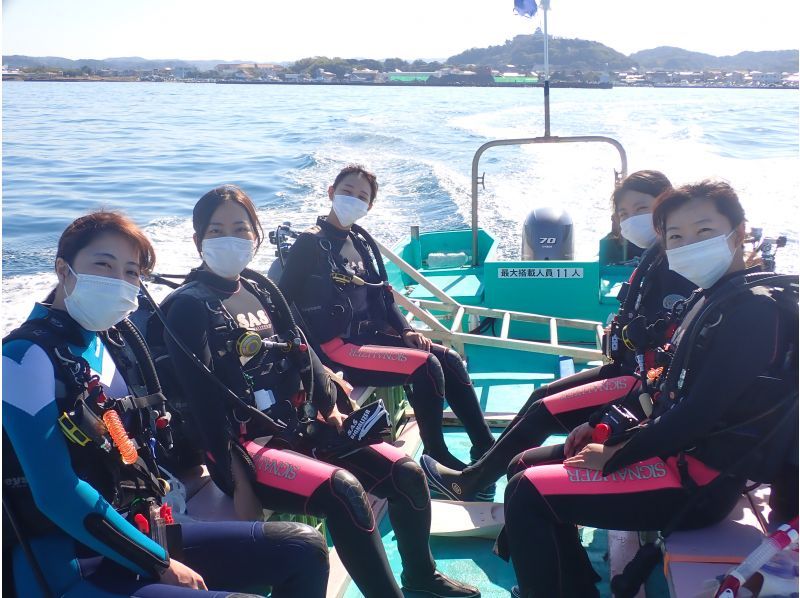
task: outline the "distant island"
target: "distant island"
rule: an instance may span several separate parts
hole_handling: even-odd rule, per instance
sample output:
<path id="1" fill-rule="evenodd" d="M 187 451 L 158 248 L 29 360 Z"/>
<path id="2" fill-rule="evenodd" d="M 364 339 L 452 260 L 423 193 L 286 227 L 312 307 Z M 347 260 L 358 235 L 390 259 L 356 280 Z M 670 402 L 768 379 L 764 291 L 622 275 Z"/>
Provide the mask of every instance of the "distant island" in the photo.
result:
<path id="1" fill-rule="evenodd" d="M 274 63 L 167 60 L 148 60 L 136 57 L 74 60 L 58 57 L 4 56 L 3 61 L 3 80 L 47 81 L 110 81 L 203 82 L 235 84 L 329 84 L 441 86 L 539 86 L 543 84 L 543 33 L 538 29 L 534 35 L 519 35 L 501 45 L 466 50 L 443 61 L 405 60 L 396 57 L 383 60 L 316 57 L 304 58 L 293 63 Z M 550 82 L 555 87 L 609 88 L 616 86 L 713 87 L 797 88 L 800 53 L 796 50 L 749 52 L 719 57 L 672 47 L 661 47 L 637 52 L 627 56 L 601 43 L 587 40 L 550 37 Z"/>

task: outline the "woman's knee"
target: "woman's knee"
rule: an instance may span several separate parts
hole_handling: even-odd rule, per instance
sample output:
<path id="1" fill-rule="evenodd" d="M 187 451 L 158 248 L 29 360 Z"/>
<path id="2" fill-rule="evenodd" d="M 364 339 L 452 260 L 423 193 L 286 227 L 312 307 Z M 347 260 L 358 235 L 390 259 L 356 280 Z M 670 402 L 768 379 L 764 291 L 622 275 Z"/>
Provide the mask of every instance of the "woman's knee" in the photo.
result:
<path id="1" fill-rule="evenodd" d="M 525 494 L 524 487 L 531 484 L 524 474 L 523 470 L 511 476 L 506 487 L 504 498 L 504 506 L 506 521 L 509 525 L 516 514 L 520 512 L 520 504 Z"/>
<path id="2" fill-rule="evenodd" d="M 272 583 L 274 596 L 293 596 L 302 590 L 305 595 L 323 596 L 329 573 L 329 552 L 324 536 L 315 528 L 305 524 L 292 522 L 266 522 L 259 527 L 264 541 L 266 561 L 261 561 L 261 566 L 265 566 L 269 561 L 278 577 Z M 276 546 L 280 548 L 281 555 L 277 558 L 273 552 Z M 253 566 L 259 566 L 258 562 Z"/>
<path id="3" fill-rule="evenodd" d="M 287 530 L 286 539 L 291 545 L 298 545 L 298 559 L 303 562 L 299 568 L 303 575 L 327 575 L 329 570 L 329 550 L 324 536 L 314 527 L 299 523 L 291 523 L 293 529 Z"/>
<path id="4" fill-rule="evenodd" d="M 411 377 L 412 383 L 419 383 L 432 386 L 434 391 L 440 396 L 444 396 L 445 382 L 444 370 L 440 361 L 433 353 L 428 353 L 424 365 L 416 370 Z"/>
<path id="5" fill-rule="evenodd" d="M 565 459 L 563 443 L 558 445 L 541 446 L 528 449 L 515 456 L 510 463 L 507 473 L 509 478 L 519 472 L 535 466 L 560 463 Z"/>
<path id="6" fill-rule="evenodd" d="M 393 482 L 395 486 L 400 493 L 407 498 L 413 507 L 417 510 L 425 509 L 429 505 L 430 497 L 426 480 L 425 475 L 418 463 L 407 457 L 396 462 L 393 466 L 392 473 Z"/>
<path id="7" fill-rule="evenodd" d="M 338 513 L 345 512 L 356 526 L 365 531 L 371 531 L 375 528 L 374 516 L 365 491 L 360 483 L 349 471 L 342 469 L 337 469 L 330 477 L 327 484 L 323 484 L 312 494 L 308 504 L 311 509 L 322 514 L 327 517 L 336 517 Z"/>
<path id="8" fill-rule="evenodd" d="M 449 373 L 455 376 L 458 381 L 464 384 L 471 385 L 471 380 L 467 371 L 462 356 L 452 349 L 446 349 L 440 359 L 445 370 Z"/>
<path id="9" fill-rule="evenodd" d="M 298 552 L 298 558 L 311 563 L 323 562 L 327 568 L 328 558 L 328 548 L 324 536 L 315 528 L 307 524 L 292 522 L 271 521 L 260 524 L 258 528 L 264 541 L 270 546 L 279 545 L 290 546 Z"/>
<path id="10" fill-rule="evenodd" d="M 537 513 L 541 513 L 546 504 L 542 496 L 531 479 L 526 473 L 526 469 L 513 475 L 510 479 L 506 488 L 504 500 L 506 522 L 511 528 L 515 522 L 535 518 Z"/>
<path id="11" fill-rule="evenodd" d="M 528 466 L 525 462 L 524 456 L 526 451 L 522 451 L 524 452 L 519 453 L 512 458 L 508 465 L 506 474 L 508 481 L 517 474 L 525 470 Z"/>

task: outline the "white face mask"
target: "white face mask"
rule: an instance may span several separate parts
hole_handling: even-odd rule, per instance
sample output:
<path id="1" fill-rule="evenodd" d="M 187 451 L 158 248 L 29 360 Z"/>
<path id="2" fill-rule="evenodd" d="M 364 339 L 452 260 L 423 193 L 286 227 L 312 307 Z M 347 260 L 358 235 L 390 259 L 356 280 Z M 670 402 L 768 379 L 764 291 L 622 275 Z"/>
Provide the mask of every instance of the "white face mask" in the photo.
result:
<path id="1" fill-rule="evenodd" d="M 139 287 L 119 279 L 109 277 L 76 273 L 68 266 L 70 271 L 76 278 L 76 283 L 71 293 L 65 297 L 65 306 L 70 316 L 84 328 L 91 331 L 98 331 L 107 330 L 122 320 L 138 308 L 138 297 Z"/>
<path id="2" fill-rule="evenodd" d="M 632 216 L 620 222 L 621 233 L 624 238 L 640 248 L 645 249 L 649 247 L 655 243 L 657 236 L 652 224 L 652 214 L 648 213 Z"/>
<path id="3" fill-rule="evenodd" d="M 344 195 L 335 195 L 333 201 L 333 209 L 336 216 L 342 226 L 349 227 L 358 220 L 366 216 L 369 207 L 367 203 L 355 197 Z"/>
<path id="4" fill-rule="evenodd" d="M 212 272 L 224 278 L 234 278 L 239 275 L 251 261 L 255 252 L 255 245 L 252 240 L 235 237 L 219 237 L 202 240 L 202 250 L 201 254 L 205 263 Z"/>
<path id="5" fill-rule="evenodd" d="M 728 235 L 720 235 L 677 248 L 666 250 L 669 268 L 701 288 L 706 289 L 712 286 L 722 277 L 729 268 L 733 260 L 734 254 L 727 241 L 735 231 L 731 231 Z"/>

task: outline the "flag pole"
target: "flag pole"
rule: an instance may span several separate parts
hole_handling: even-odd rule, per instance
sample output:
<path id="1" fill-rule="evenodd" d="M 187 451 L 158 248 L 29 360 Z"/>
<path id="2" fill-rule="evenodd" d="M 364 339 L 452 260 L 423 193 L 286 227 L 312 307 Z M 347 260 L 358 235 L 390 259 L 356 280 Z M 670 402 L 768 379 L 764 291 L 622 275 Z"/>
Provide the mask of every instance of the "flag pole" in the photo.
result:
<path id="1" fill-rule="evenodd" d="M 543 13 L 544 43 L 544 68 L 545 72 L 544 89 L 544 112 L 545 128 L 544 137 L 550 137 L 550 89 L 549 80 L 550 76 L 549 69 L 549 44 L 547 24 L 547 12 L 549 9 L 549 0 L 541 0 L 541 5 Z"/>

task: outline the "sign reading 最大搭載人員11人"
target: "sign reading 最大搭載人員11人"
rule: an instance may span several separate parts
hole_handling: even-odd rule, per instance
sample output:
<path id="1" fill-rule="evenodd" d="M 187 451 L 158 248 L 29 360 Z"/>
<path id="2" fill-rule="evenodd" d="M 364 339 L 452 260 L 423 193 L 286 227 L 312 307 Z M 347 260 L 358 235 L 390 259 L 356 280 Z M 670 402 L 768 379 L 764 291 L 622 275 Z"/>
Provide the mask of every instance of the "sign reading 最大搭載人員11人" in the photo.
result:
<path id="1" fill-rule="evenodd" d="M 535 278 L 556 279 L 575 279 L 584 277 L 584 268 L 569 267 L 565 268 L 561 267 L 555 268 L 498 268 L 498 278 L 506 278 L 529 279 Z"/>

